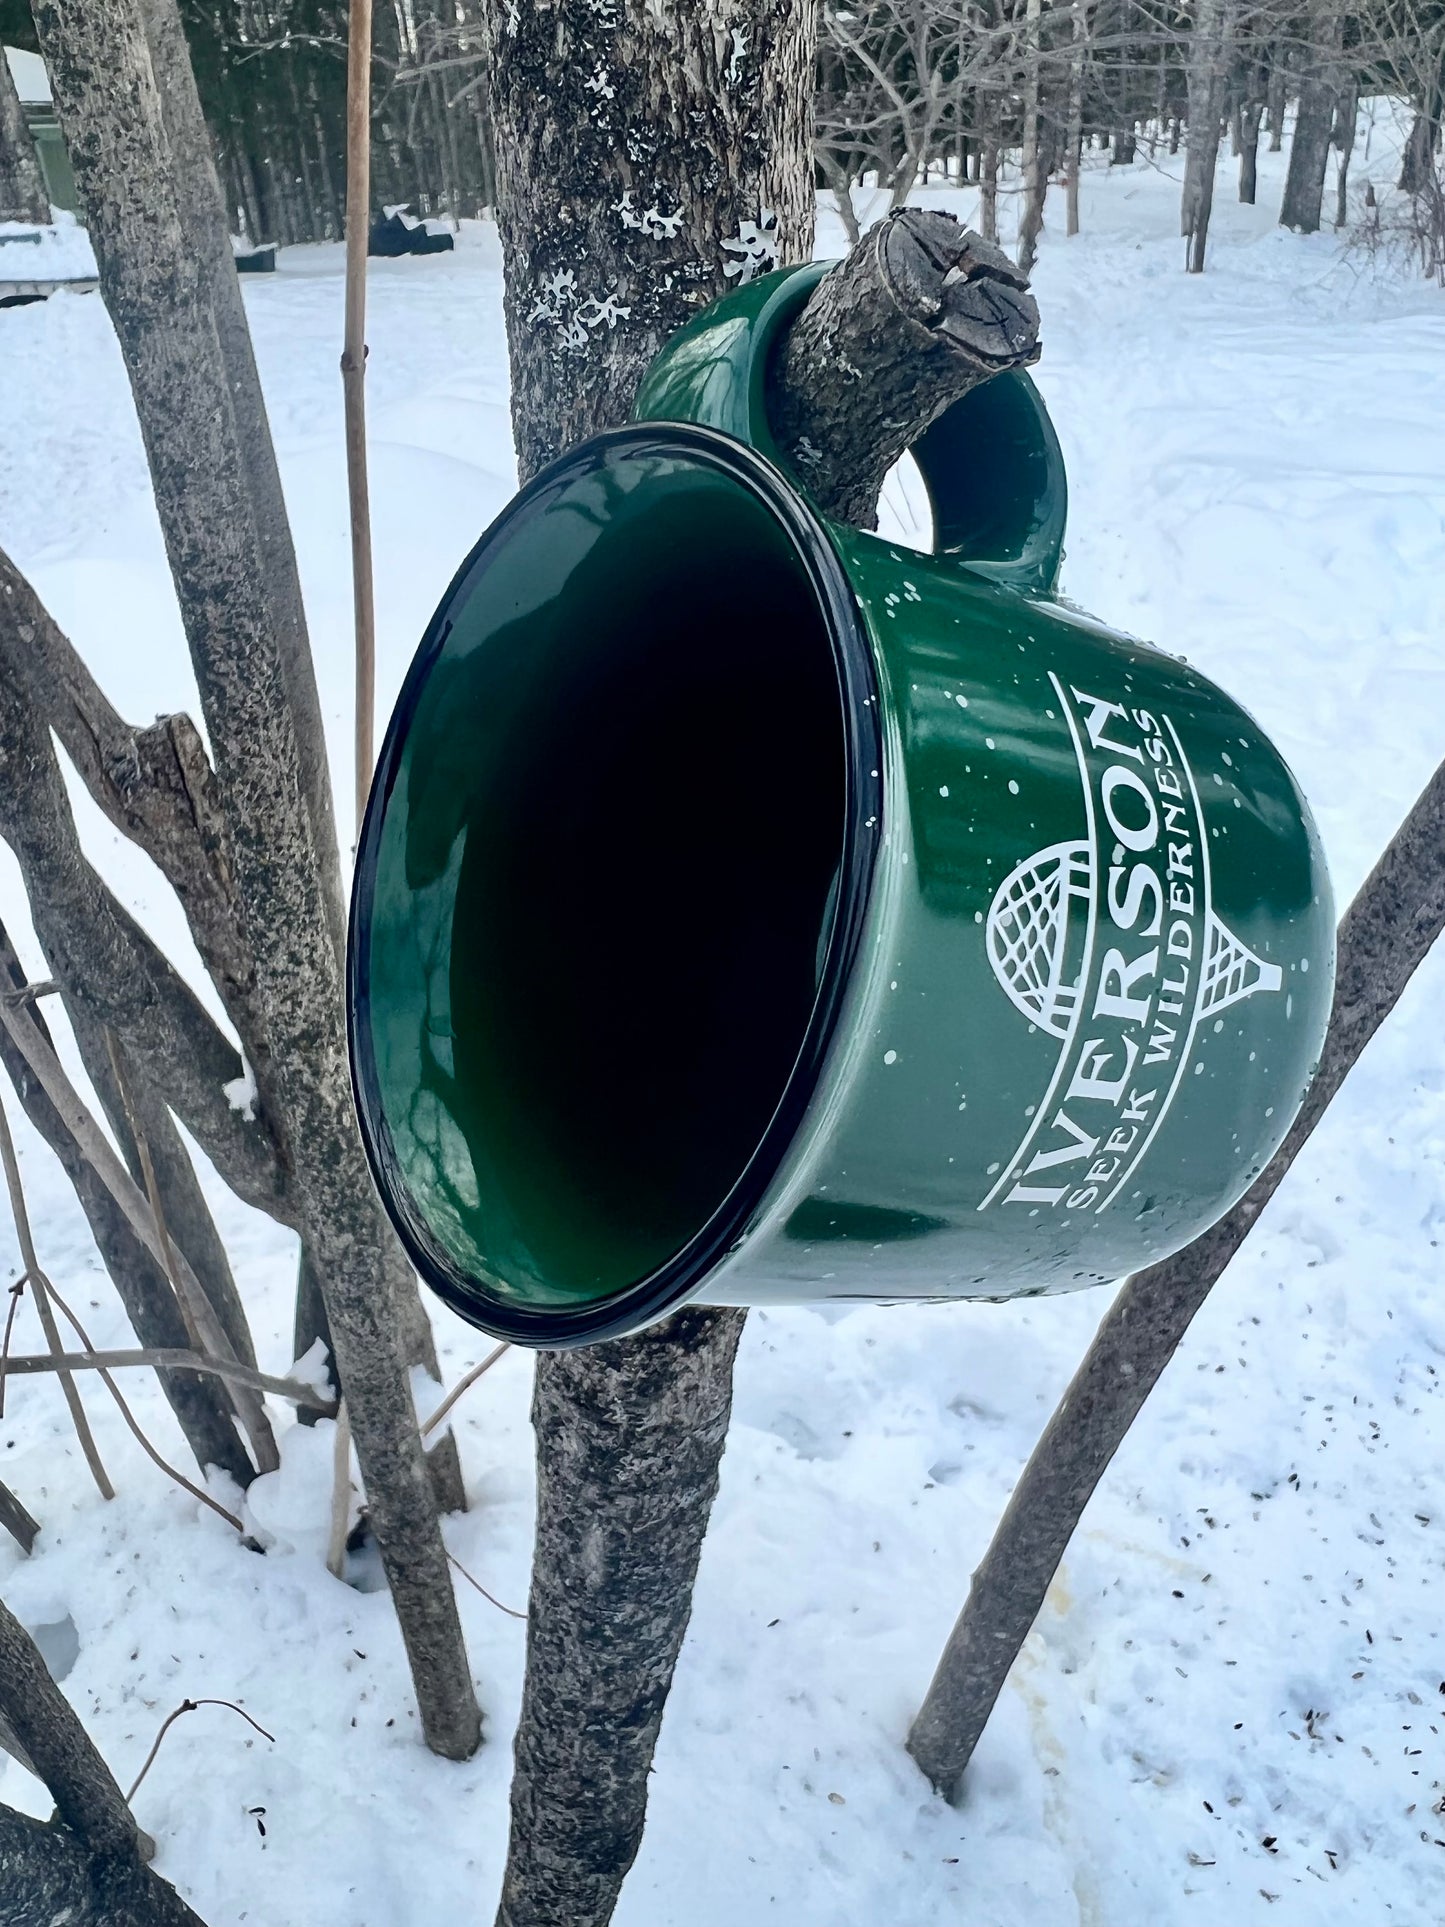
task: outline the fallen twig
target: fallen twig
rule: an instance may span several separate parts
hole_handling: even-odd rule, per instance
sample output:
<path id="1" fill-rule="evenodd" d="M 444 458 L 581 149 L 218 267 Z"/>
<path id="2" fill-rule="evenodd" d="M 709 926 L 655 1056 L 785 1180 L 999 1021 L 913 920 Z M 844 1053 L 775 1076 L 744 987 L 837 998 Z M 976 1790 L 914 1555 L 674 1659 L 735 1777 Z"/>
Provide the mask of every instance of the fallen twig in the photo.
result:
<path id="1" fill-rule="evenodd" d="M 525 1621 L 528 1614 L 508 1607 L 498 1600 L 472 1576 L 456 1557 L 448 1550 L 448 1560 L 468 1583 L 501 1612 L 512 1618 Z"/>
<path id="2" fill-rule="evenodd" d="M 273 1745 L 276 1738 L 239 1705 L 227 1699 L 212 1697 L 203 1697 L 196 1699 L 186 1698 L 166 1717 L 157 1734 L 143 1765 L 125 1795 L 127 1805 L 131 1802 L 154 1762 L 166 1734 L 178 1718 L 205 1705 L 224 1706 L 237 1713 Z"/>
<path id="3" fill-rule="evenodd" d="M 421 1434 L 424 1439 L 441 1424 L 465 1392 L 487 1372 L 511 1347 L 509 1343 L 503 1341 L 485 1359 L 468 1371 L 458 1383 L 445 1397 L 421 1426 Z"/>

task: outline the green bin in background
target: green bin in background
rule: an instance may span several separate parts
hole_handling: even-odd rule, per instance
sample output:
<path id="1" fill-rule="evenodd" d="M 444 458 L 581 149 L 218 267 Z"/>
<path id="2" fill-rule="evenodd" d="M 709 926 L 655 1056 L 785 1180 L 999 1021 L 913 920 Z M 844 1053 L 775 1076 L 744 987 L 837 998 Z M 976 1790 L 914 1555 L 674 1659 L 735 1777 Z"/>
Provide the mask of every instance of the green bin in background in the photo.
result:
<path id="1" fill-rule="evenodd" d="M 913 450 L 934 506 L 936 553 L 918 554 L 822 517 L 771 441 L 764 402 L 768 353 L 822 270 L 770 274 L 716 304 L 670 343 L 645 379 L 633 424 L 590 440 L 525 487 L 480 540 L 431 621 L 390 723 L 360 843 L 347 981 L 354 1078 L 364 1138 L 386 1206 L 422 1275 L 462 1315 L 491 1333 L 541 1347 L 627 1333 L 682 1304 L 1013 1297 L 1110 1281 L 1185 1244 L 1237 1200 L 1283 1138 L 1313 1072 L 1331 1001 L 1334 911 L 1317 833 L 1293 777 L 1252 718 L 1187 663 L 1107 629 L 1055 597 L 1067 497 L 1060 449 L 1037 391 L 1025 375 L 1000 375 L 947 411 Z"/>

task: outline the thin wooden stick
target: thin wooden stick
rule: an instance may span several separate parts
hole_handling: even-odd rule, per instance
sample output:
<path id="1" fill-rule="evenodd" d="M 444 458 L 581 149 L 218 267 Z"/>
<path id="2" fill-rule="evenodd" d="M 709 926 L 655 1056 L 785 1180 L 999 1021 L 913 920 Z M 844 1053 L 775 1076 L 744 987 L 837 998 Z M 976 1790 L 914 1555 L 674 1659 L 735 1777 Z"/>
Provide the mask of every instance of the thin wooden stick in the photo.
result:
<path id="1" fill-rule="evenodd" d="M 421 1434 L 424 1440 L 440 1425 L 466 1391 L 485 1374 L 511 1347 L 510 1342 L 502 1342 L 479 1364 L 468 1371 L 458 1383 L 446 1396 L 421 1426 Z"/>
<path id="2" fill-rule="evenodd" d="M 199 1353 L 235 1359 L 235 1351 L 207 1294 L 189 1266 L 183 1274 L 177 1249 L 170 1236 L 151 1154 L 118 1042 L 112 1030 L 107 1026 L 103 1035 L 112 1072 L 141 1166 L 145 1192 L 154 1219 L 160 1247 L 162 1267 L 176 1297 L 192 1348 Z M 261 1450 L 261 1440 L 274 1440 L 260 1395 L 240 1379 L 230 1384 L 235 1409 L 256 1449 L 258 1470 L 264 1472 L 279 1469 L 279 1450 L 272 1453 Z M 201 1294 L 197 1303 L 187 1287 L 187 1275 Z M 207 1332 L 221 1334 L 221 1344 L 207 1343 Z"/>
<path id="3" fill-rule="evenodd" d="M 162 1207 L 148 1142 L 141 1128 L 139 1118 L 114 1032 L 107 1026 L 104 1030 L 104 1041 L 112 1072 L 141 1166 L 145 1192 L 154 1218 L 162 1254 L 162 1267 L 176 1295 L 192 1348 L 203 1353 L 207 1349 L 201 1339 L 196 1316 L 179 1281 L 175 1253 Z"/>
<path id="4" fill-rule="evenodd" d="M 326 1566 L 334 1578 L 343 1579 L 349 1522 L 351 1489 L 350 1476 L 351 1429 L 344 1398 L 338 1410 L 334 1440 L 332 1502 Z"/>
<path id="5" fill-rule="evenodd" d="M 3 1099 L 0 1099 L 0 1159 L 3 1163 L 11 1207 L 22 1256 L 47 1345 L 52 1357 L 61 1355 L 63 1348 L 50 1306 L 33 1240 L 14 1144 Z M 115 1497 L 114 1490 L 99 1455 L 78 1389 L 70 1372 L 62 1370 L 57 1374 L 85 1457 L 100 1492 L 107 1501 Z"/>
<path id="6" fill-rule="evenodd" d="M 223 1706 L 237 1713 L 268 1741 L 274 1744 L 275 1737 L 239 1705 L 227 1699 L 210 1697 L 185 1699 L 165 1719 L 140 1770 L 125 1795 L 127 1805 L 131 1802 L 149 1771 L 167 1733 L 178 1718 L 205 1705 Z"/>
<path id="7" fill-rule="evenodd" d="M 453 1554 L 448 1551 L 448 1559 L 461 1576 L 491 1604 L 504 1614 L 518 1620 L 526 1621 L 527 1616 L 525 1612 L 507 1607 L 478 1582 Z"/>
<path id="8" fill-rule="evenodd" d="M 97 1367 L 100 1377 L 117 1405 L 128 1428 L 152 1462 L 185 1491 L 216 1513 L 243 1535 L 246 1528 L 241 1520 L 162 1457 L 141 1428 L 109 1370 L 103 1367 Z M 84 1327 L 51 1284 L 50 1291 L 57 1305 L 79 1337 L 87 1353 L 95 1350 Z"/>
<path id="9" fill-rule="evenodd" d="M 355 639 L 355 835 L 358 839 L 372 772 L 374 726 L 375 624 L 364 400 L 366 283 L 370 214 L 370 113 L 372 0 L 350 0 L 347 83 L 346 280 L 342 369 L 352 562 Z"/>
<path id="10" fill-rule="evenodd" d="M 12 1008 L 0 997 L 0 1019 L 87 1161 L 115 1200 L 141 1243 L 164 1270 L 165 1256 L 151 1206 L 74 1087 L 49 1042 L 26 1009 Z M 235 1354 L 205 1293 L 182 1252 L 174 1252 L 176 1272 L 184 1287 L 209 1351 L 217 1357 L 230 1360 Z M 263 1410 L 242 1404 L 237 1410 L 250 1440 L 259 1471 L 269 1471 L 279 1466 L 279 1452 Z"/>
<path id="11" fill-rule="evenodd" d="M 313 1387 L 298 1380 L 274 1376 L 234 1361 L 223 1361 L 179 1347 L 169 1348 L 153 1347 L 38 1355 L 15 1355 L 8 1360 L 8 1370 L 14 1375 L 37 1375 L 63 1371 L 108 1370 L 140 1368 L 185 1370 L 207 1374 L 278 1396 L 323 1416 L 334 1417 L 338 1406 Z"/>

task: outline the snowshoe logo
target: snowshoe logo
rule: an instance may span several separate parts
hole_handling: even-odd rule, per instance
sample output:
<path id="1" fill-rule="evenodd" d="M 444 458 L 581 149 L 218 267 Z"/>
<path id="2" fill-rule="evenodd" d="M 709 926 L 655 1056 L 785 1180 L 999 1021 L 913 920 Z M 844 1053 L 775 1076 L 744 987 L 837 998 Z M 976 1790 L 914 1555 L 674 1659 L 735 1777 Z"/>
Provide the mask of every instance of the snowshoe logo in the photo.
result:
<path id="1" fill-rule="evenodd" d="M 1003 992 L 1030 1023 L 1061 1041 L 1055 1071 L 1019 1145 L 978 1207 L 996 1203 L 1102 1212 L 1117 1197 L 1144 1157 L 1177 1096 L 1198 1024 L 1244 998 L 1282 988 L 1281 968 L 1255 955 L 1213 914 L 1208 839 L 1193 773 L 1172 720 L 1062 683 L 1050 675 L 1071 735 L 1083 791 L 1085 836 L 1043 848 L 1014 869 L 999 886 L 987 915 L 985 936 L 990 965 Z"/>

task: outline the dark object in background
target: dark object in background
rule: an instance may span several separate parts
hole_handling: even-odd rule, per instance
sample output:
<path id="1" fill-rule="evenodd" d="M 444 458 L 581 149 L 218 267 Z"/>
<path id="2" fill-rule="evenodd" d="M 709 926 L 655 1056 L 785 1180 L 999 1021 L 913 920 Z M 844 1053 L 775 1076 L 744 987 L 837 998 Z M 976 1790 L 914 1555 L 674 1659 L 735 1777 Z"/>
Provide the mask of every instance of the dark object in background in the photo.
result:
<path id="1" fill-rule="evenodd" d="M 266 244 L 243 252 L 238 251 L 235 255 L 235 266 L 239 274 L 276 272 L 276 244 Z"/>
<path id="2" fill-rule="evenodd" d="M 432 234 L 423 223 L 408 216 L 404 207 L 396 207 L 388 210 L 373 222 L 368 238 L 368 254 L 373 257 L 394 258 L 409 255 L 429 255 L 453 251 L 454 241 L 450 233 Z"/>

